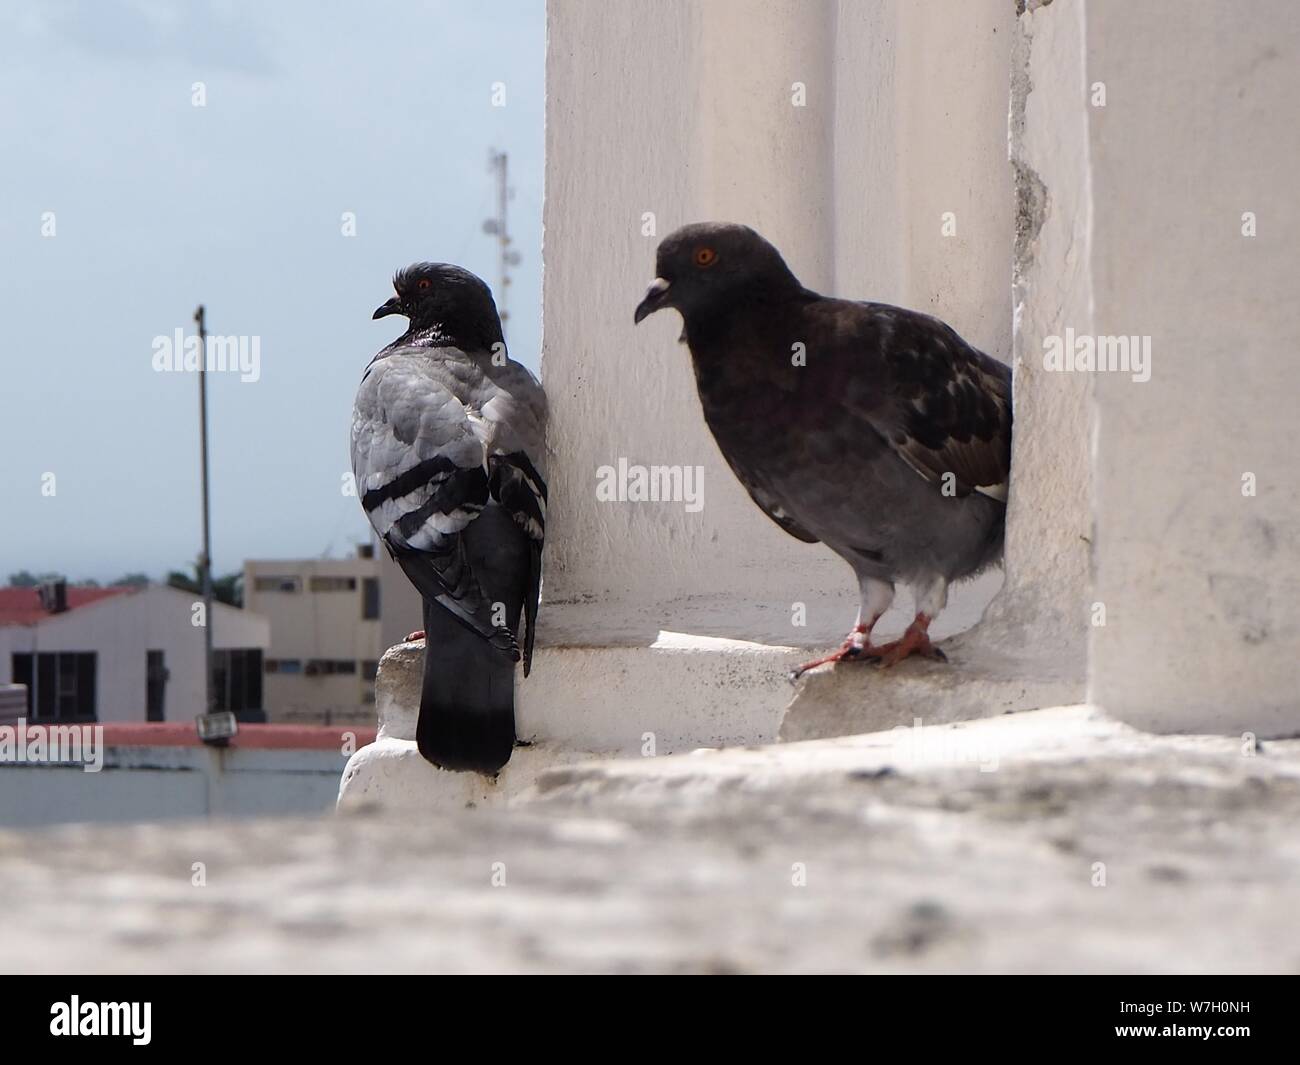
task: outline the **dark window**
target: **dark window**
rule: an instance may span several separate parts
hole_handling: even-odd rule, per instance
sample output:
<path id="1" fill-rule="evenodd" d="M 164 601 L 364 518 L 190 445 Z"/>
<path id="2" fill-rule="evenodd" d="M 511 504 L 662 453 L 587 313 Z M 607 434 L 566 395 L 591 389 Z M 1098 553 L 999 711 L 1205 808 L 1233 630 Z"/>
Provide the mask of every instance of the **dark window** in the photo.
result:
<path id="1" fill-rule="evenodd" d="M 368 577 L 363 579 L 363 605 L 362 616 L 364 620 L 378 619 L 380 615 L 380 586 L 378 578 Z"/>
<path id="2" fill-rule="evenodd" d="M 297 576 L 259 576 L 254 578 L 254 590 L 260 592 L 281 592 L 296 593 L 301 591 L 301 578 Z"/>
<path id="3" fill-rule="evenodd" d="M 356 591 L 356 577 L 322 576 L 318 577 L 311 577 L 309 586 L 311 592 Z"/>
<path id="4" fill-rule="evenodd" d="M 258 649 L 231 649 L 213 651 L 213 695 L 216 711 L 233 711 L 236 715 L 262 711 L 262 676 L 263 672 L 262 651 Z"/>
<path id="5" fill-rule="evenodd" d="M 27 714 L 31 721 L 54 721 L 87 722 L 96 720 L 96 675 L 97 655 L 93 652 L 43 652 L 36 655 L 36 674 L 33 678 L 33 654 L 12 654 L 12 674 L 14 682 L 27 685 Z"/>
<path id="6" fill-rule="evenodd" d="M 355 674 L 357 670 L 357 663 L 353 660 L 338 660 L 314 659 L 307 662 L 305 671 L 307 675 L 313 676 L 339 674 Z"/>
<path id="7" fill-rule="evenodd" d="M 147 650 L 146 655 L 146 717 L 149 722 L 160 722 L 165 720 L 165 687 L 169 675 L 164 663 L 164 652 L 160 650 Z"/>
<path id="8" fill-rule="evenodd" d="M 364 660 L 362 663 L 362 675 L 365 680 L 369 681 L 373 681 L 377 678 L 378 662 L 374 660 Z"/>
<path id="9" fill-rule="evenodd" d="M 264 672 L 271 673 L 298 674 L 302 672 L 302 661 L 297 659 L 266 659 Z"/>

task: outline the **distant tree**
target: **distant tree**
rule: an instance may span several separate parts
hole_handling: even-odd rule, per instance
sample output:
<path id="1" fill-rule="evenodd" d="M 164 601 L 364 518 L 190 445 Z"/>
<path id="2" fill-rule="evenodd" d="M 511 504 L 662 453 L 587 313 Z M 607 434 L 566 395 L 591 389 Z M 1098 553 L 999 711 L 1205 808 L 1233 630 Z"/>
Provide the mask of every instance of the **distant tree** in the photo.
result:
<path id="1" fill-rule="evenodd" d="M 235 607 L 242 607 L 243 579 L 241 572 L 236 572 L 220 577 L 213 577 L 213 595 L 215 600 Z M 166 583 L 170 586 L 197 595 L 203 594 L 199 567 L 195 563 L 193 576 L 182 571 L 172 571 L 167 574 Z"/>
<path id="2" fill-rule="evenodd" d="M 214 596 L 220 601 L 232 606 L 242 608 L 243 598 L 243 573 L 238 571 L 214 579 Z"/>
<path id="3" fill-rule="evenodd" d="M 111 582 L 110 587 L 127 587 L 138 588 L 147 586 L 151 581 L 147 574 L 136 572 L 128 573 L 117 579 Z"/>
<path id="4" fill-rule="evenodd" d="M 8 586 L 17 588 L 28 587 L 35 587 L 47 580 L 54 580 L 65 579 L 63 575 L 55 572 L 47 572 L 39 574 L 34 574 L 24 569 L 10 575 L 8 579 Z"/>

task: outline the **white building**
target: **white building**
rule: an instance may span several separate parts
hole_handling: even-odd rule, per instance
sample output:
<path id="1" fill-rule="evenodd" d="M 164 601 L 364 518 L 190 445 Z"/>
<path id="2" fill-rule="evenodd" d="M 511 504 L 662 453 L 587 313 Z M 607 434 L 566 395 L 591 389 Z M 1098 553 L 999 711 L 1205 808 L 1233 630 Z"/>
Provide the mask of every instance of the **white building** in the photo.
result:
<path id="1" fill-rule="evenodd" d="M 381 652 L 386 649 L 404 641 L 407 635 L 423 628 L 422 599 L 402 570 L 386 551 L 380 551 L 377 563 L 381 592 Z"/>
<path id="2" fill-rule="evenodd" d="M 36 588 L 0 588 L 0 686 L 14 682 L 28 686 L 27 716 L 29 720 L 121 722 L 156 721 L 188 721 L 203 712 L 204 627 L 195 624 L 196 596 L 162 584 L 141 588 L 67 588 L 63 610 L 46 609 Z M 216 602 L 211 616 L 215 654 L 216 709 L 235 711 L 242 720 L 262 720 L 262 656 L 269 643 L 269 626 L 265 618 Z"/>
<path id="3" fill-rule="evenodd" d="M 265 663 L 265 705 L 271 721 L 330 723 L 367 722 L 373 720 L 374 680 L 381 651 L 379 567 L 368 544 L 352 559 L 246 560 L 244 570 L 245 607 L 270 622 L 270 646 Z"/>

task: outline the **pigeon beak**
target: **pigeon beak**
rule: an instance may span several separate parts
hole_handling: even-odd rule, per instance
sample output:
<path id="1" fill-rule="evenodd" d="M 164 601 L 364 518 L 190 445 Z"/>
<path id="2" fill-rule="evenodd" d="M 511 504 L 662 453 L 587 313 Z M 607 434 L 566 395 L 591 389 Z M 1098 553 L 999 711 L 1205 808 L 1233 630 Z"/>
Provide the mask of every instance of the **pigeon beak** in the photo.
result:
<path id="1" fill-rule="evenodd" d="M 399 296 L 394 296 L 374 311 L 372 316 L 372 320 L 379 319 L 391 315 L 404 313 Z"/>
<path id="2" fill-rule="evenodd" d="M 671 282 L 659 276 L 650 285 L 645 296 L 636 309 L 634 317 L 634 324 L 638 324 L 646 317 L 667 305 L 667 300 Z"/>

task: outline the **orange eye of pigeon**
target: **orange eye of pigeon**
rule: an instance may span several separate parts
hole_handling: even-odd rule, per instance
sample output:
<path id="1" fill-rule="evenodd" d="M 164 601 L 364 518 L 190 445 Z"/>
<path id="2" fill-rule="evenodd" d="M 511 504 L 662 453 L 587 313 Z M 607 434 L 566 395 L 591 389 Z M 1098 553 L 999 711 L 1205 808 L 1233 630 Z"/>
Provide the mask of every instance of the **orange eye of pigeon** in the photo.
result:
<path id="1" fill-rule="evenodd" d="M 695 251 L 694 256 L 694 263 L 699 267 L 709 267 L 717 260 L 717 254 L 712 248 L 702 247 Z"/>
<path id="2" fill-rule="evenodd" d="M 429 289 L 431 286 L 431 281 L 427 278 L 421 278 L 417 283 L 417 289 L 423 291 Z"/>

